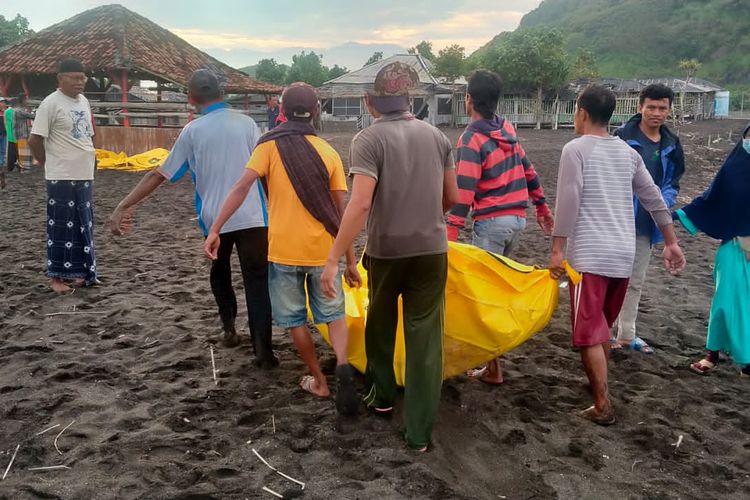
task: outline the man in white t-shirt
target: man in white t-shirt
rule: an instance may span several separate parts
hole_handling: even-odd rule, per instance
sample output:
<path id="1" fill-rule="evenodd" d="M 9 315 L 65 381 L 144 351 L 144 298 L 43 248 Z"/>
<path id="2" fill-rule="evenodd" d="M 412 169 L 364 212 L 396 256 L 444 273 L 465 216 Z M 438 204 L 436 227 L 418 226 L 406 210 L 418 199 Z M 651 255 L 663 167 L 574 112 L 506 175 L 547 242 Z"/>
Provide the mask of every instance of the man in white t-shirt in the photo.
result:
<path id="1" fill-rule="evenodd" d="M 47 183 L 47 273 L 51 280 L 49 285 L 54 292 L 63 293 L 70 291 L 70 284 L 90 286 L 96 283 L 96 262 L 94 246 L 93 182 L 95 166 L 95 151 L 92 140 L 94 133 L 91 110 L 88 101 L 82 93 L 87 80 L 82 63 L 75 59 L 64 59 L 58 66 L 58 89 L 43 100 L 38 109 L 29 140 L 29 145 L 35 158 L 45 167 L 45 176 Z"/>

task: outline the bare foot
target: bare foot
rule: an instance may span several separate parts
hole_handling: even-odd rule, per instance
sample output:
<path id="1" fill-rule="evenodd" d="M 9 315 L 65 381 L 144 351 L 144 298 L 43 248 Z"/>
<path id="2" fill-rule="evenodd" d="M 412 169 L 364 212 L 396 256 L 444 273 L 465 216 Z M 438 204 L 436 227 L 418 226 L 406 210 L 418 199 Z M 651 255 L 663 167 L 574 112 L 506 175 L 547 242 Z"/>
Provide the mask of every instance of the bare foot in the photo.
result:
<path id="1" fill-rule="evenodd" d="M 81 278 L 77 279 L 75 279 L 70 282 L 70 286 L 75 287 L 80 287 L 85 286 L 85 279 Z"/>
<path id="2" fill-rule="evenodd" d="M 60 294 L 67 293 L 71 292 L 73 289 L 69 286 L 65 284 L 62 280 L 57 278 L 50 279 L 50 288 L 55 292 Z"/>
<path id="3" fill-rule="evenodd" d="M 494 359 L 488 363 L 486 373 L 480 377 L 480 381 L 492 385 L 501 385 L 504 381 L 502 369 L 500 365 L 499 359 Z"/>
<path id="4" fill-rule="evenodd" d="M 305 375 L 300 381 L 299 386 L 305 391 L 322 398 L 326 398 L 330 396 L 330 391 L 326 383 L 321 384 L 311 375 Z"/>
<path id="5" fill-rule="evenodd" d="M 467 374 L 470 378 L 474 378 L 489 385 L 500 385 L 504 382 L 502 368 L 500 365 L 499 359 L 494 359 L 485 366 L 481 368 L 473 370 L 469 370 Z"/>

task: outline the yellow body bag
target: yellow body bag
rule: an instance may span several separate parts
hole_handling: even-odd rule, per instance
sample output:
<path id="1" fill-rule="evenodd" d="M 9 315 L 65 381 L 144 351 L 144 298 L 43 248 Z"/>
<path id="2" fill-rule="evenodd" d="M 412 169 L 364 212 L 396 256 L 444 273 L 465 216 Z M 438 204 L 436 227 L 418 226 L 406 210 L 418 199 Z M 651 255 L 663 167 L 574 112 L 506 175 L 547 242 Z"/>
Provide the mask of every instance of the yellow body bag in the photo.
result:
<path id="1" fill-rule="evenodd" d="M 559 292 L 559 282 L 551 277 L 548 270 L 524 265 L 473 246 L 453 242 L 449 243 L 444 348 L 444 378 L 455 376 L 510 351 L 525 342 L 548 324 L 557 305 Z M 349 288 L 344 282 L 347 324 L 349 331 L 349 362 L 363 374 L 367 363 L 364 338 L 368 301 L 367 278 L 365 270 L 360 266 L 364 286 L 358 289 Z M 404 385 L 405 351 L 402 308 L 400 304 L 394 360 L 394 370 L 398 385 Z M 566 264 L 566 269 L 571 280 L 576 284 L 581 277 Z M 326 326 L 321 324 L 319 328 L 326 341 L 330 343 Z"/>

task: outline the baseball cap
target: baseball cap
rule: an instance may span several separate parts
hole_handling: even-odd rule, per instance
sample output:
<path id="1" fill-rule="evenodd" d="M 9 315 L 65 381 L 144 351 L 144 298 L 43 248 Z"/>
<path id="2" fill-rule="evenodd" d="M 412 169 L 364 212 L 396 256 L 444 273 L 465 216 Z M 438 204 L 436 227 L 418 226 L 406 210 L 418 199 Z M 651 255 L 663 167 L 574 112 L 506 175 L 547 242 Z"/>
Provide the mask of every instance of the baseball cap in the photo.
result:
<path id="1" fill-rule="evenodd" d="M 374 89 L 368 92 L 370 98 L 370 102 L 377 111 L 384 114 L 400 111 L 405 111 L 409 109 L 409 92 L 417 87 L 419 81 L 419 77 L 416 71 L 409 65 L 399 62 L 393 62 L 382 67 L 378 72 L 375 78 Z"/>
<path id="2" fill-rule="evenodd" d="M 306 83 L 300 82 L 296 82 L 289 85 L 284 91 L 281 98 L 282 106 L 284 114 L 288 119 L 311 119 L 314 115 L 318 106 L 318 99 L 313 87 Z"/>
<path id="3" fill-rule="evenodd" d="M 202 99 L 215 99 L 221 96 L 221 91 L 218 79 L 214 73 L 207 69 L 198 69 L 191 74 L 188 85 L 189 93 L 195 97 Z"/>

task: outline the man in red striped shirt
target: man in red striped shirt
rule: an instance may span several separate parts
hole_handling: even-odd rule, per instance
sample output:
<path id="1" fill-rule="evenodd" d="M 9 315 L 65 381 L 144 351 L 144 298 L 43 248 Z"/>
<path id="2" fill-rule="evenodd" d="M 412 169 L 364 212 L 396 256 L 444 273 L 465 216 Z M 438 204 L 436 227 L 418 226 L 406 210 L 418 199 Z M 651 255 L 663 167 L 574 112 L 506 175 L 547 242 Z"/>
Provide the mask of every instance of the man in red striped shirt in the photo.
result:
<path id="1" fill-rule="evenodd" d="M 517 138 L 515 130 L 511 123 L 495 113 L 501 93 L 501 79 L 497 74 L 479 69 L 469 76 L 466 100 L 466 109 L 471 121 L 458 141 L 456 152 L 459 200 L 448 216 L 448 237 L 452 242 L 457 240 L 459 229 L 465 226 L 465 219 L 470 213 L 473 220 L 472 244 L 481 248 L 500 255 L 509 256 L 526 226 L 526 213 L 529 197 L 535 206 L 538 223 L 546 235 L 551 235 L 554 221 L 538 176 Z M 503 382 L 502 371 L 498 360 L 494 360 L 485 367 L 471 372 L 483 382 L 497 385 Z"/>

